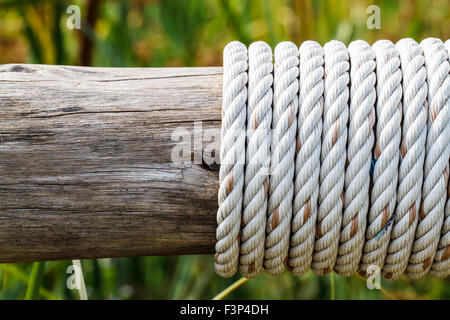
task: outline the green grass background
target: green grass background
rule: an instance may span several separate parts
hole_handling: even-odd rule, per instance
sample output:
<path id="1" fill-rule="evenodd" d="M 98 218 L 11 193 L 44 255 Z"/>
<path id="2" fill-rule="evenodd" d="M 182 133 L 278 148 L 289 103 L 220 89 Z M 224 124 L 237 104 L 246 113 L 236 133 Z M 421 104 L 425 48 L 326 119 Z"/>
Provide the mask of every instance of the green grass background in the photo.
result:
<path id="1" fill-rule="evenodd" d="M 332 39 L 338 39 L 347 44 L 354 39 L 363 39 L 371 43 L 379 39 L 389 39 L 395 42 L 404 37 L 412 37 L 418 41 L 430 36 L 448 39 L 450 32 L 450 2 L 446 0 L 359 1 L 331 0 L 310 1 L 294 0 L 158 0 L 72 1 L 0 0 L 0 64 L 14 62 L 125 67 L 204 66 L 221 66 L 221 51 L 230 40 L 239 40 L 247 44 L 257 40 L 264 40 L 274 47 L 279 41 L 289 40 L 298 44 L 309 39 L 318 41 L 322 44 Z M 82 260 L 89 299 L 209 299 L 240 278 L 222 279 L 214 274 L 212 255 Z M 279 277 L 272 277 L 265 274 L 244 284 L 227 297 L 238 299 L 328 299 L 334 296 L 338 299 L 450 299 L 450 280 L 437 280 L 427 277 L 419 281 L 411 281 L 406 278 L 393 282 L 382 280 L 383 290 L 368 290 L 364 281 L 356 277 L 343 278 L 336 275 L 319 277 L 310 272 L 301 278 L 286 273 Z M 71 261 L 57 261 L 40 265 L 28 263 L 0 264 L 0 299 L 22 299 L 26 297 L 45 299 L 79 299 L 78 292 L 67 288 L 66 281 L 70 275 L 66 271 Z M 72 4 L 80 5 L 84 28 L 80 31 L 66 28 L 66 8 Z M 375 4 L 381 8 L 381 30 L 366 29 L 367 6 Z M 38 285 L 34 295 L 29 283 Z M 95 12 L 89 18 L 88 12 Z M 331 285 L 334 276 L 335 286 Z"/>

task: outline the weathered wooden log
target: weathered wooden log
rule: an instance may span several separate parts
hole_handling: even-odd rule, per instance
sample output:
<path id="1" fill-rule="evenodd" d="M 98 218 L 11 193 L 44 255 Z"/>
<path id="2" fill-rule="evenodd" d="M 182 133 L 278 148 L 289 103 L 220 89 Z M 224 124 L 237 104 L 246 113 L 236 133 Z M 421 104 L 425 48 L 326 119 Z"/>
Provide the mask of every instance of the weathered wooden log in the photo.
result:
<path id="1" fill-rule="evenodd" d="M 154 255 L 214 253 L 217 202 L 218 166 L 212 161 L 219 156 L 207 148 L 209 142 L 194 143 L 194 126 L 220 133 L 222 68 L 94 68 L 36 65 L 0 65 L 0 262 L 9 262 Z M 191 151 L 183 163 L 173 162 L 174 147 L 180 146 L 192 141 Z"/>

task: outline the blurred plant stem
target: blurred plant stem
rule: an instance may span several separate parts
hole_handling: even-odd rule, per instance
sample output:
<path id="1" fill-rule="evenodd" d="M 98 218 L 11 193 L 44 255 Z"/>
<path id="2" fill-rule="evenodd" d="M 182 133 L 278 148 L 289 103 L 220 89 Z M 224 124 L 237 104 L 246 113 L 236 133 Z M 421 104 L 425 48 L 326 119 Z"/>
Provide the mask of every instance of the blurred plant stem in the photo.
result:
<path id="1" fill-rule="evenodd" d="M 331 290 L 330 296 L 331 300 L 336 300 L 336 296 L 335 283 L 335 275 L 333 271 L 330 274 L 330 292 Z"/>
<path id="2" fill-rule="evenodd" d="M 230 4 L 228 0 L 220 0 L 223 9 L 225 14 L 228 18 L 229 23 L 229 27 L 234 31 L 235 35 L 238 39 L 240 41 L 247 45 L 251 44 L 251 39 L 250 37 L 243 28 L 244 24 L 240 22 L 240 18 L 235 13 L 232 9 Z"/>
<path id="3" fill-rule="evenodd" d="M 56 1 L 53 5 L 53 17 L 54 21 L 53 26 L 53 32 L 52 36 L 55 48 L 55 64 L 63 64 L 64 62 L 65 55 L 63 41 L 63 37 L 60 25 L 62 14 L 64 12 L 65 4 L 63 1 Z"/>
<path id="4" fill-rule="evenodd" d="M 298 21 L 301 27 L 294 30 L 294 38 L 298 41 L 302 41 L 309 40 L 308 37 L 311 37 L 312 30 L 314 30 L 314 20 L 315 16 L 314 7 L 314 3 L 310 0 L 294 0 L 294 6 Z"/>
<path id="5" fill-rule="evenodd" d="M 201 264 L 201 262 L 197 264 L 200 265 L 200 266 L 196 280 L 193 285 L 191 289 L 188 293 L 186 297 L 187 300 L 196 299 L 200 299 L 202 294 L 210 283 L 211 283 L 212 277 L 214 277 L 214 269 L 209 267 L 207 264 Z M 203 260 L 206 257 L 202 257 Z"/>
<path id="6" fill-rule="evenodd" d="M 222 300 L 232 292 L 250 279 L 243 277 L 242 278 L 235 282 L 217 295 L 212 299 L 214 300 Z"/>
<path id="7" fill-rule="evenodd" d="M 278 38 L 275 36 L 273 20 L 272 14 L 272 10 L 270 0 L 264 0 L 263 7 L 264 16 L 267 23 L 269 39 L 268 43 L 273 49 L 276 45 L 276 40 L 274 39 Z"/>
<path id="8" fill-rule="evenodd" d="M 9 273 L 18 280 L 24 283 L 28 283 L 28 276 L 15 264 L 4 264 L 3 266 L 5 274 Z M 61 299 L 46 289 L 40 286 L 39 290 L 39 294 L 43 297 L 49 300 L 58 300 Z"/>
<path id="9" fill-rule="evenodd" d="M 185 298 L 186 292 L 190 286 L 190 281 L 192 278 L 192 267 L 196 265 L 196 261 L 198 260 L 198 256 L 182 256 L 178 258 L 178 260 L 174 271 L 174 275 L 170 288 L 169 286 L 168 296 L 172 299 L 180 299 Z"/>
<path id="10" fill-rule="evenodd" d="M 18 11 L 22 17 L 24 22 L 24 31 L 25 35 L 28 40 L 30 46 L 30 50 L 32 62 L 38 63 L 42 63 L 43 58 L 42 60 L 41 46 L 39 40 L 33 30 L 26 14 L 25 13 L 24 6 L 22 2 L 23 1 L 18 1 L 18 8 L 17 6 Z"/>
<path id="11" fill-rule="evenodd" d="M 383 295 L 392 300 L 398 300 L 395 296 L 390 293 L 385 289 L 381 286 L 381 282 L 380 285 L 380 290 L 383 294 Z M 357 273 L 355 273 L 355 276 L 360 279 L 366 282 L 367 280 L 359 274 Z"/>
<path id="12" fill-rule="evenodd" d="M 87 295 L 87 294 L 83 273 L 82 265 L 80 260 L 73 260 L 72 262 L 75 268 L 74 271 L 75 271 L 76 281 L 79 286 L 78 290 L 80 296 L 80 300 L 88 300 Z"/>
<path id="13" fill-rule="evenodd" d="M 81 41 L 80 50 L 80 64 L 83 66 L 92 66 L 92 60 L 93 44 L 92 39 L 88 36 L 86 32 L 81 32 L 81 38 L 80 36 Z M 90 26 L 94 29 L 99 13 L 100 4 L 101 0 L 89 0 L 87 6 L 86 24 Z"/>
<path id="14" fill-rule="evenodd" d="M 42 282 L 45 269 L 45 262 L 34 262 L 32 268 L 31 273 L 29 279 L 27 288 L 25 296 L 25 300 L 34 300 L 38 298 L 38 295 L 40 287 Z"/>

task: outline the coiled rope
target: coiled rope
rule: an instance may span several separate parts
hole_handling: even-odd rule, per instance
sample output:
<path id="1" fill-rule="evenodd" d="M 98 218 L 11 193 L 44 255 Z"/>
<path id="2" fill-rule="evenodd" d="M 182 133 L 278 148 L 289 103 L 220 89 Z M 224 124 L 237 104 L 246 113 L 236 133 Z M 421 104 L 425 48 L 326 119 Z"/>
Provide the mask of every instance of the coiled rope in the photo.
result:
<path id="1" fill-rule="evenodd" d="M 215 269 L 218 274 L 224 277 L 229 277 L 236 273 L 238 264 L 240 240 L 239 239 L 243 196 L 245 153 L 246 106 L 247 100 L 247 75 L 248 63 L 247 48 L 239 42 L 231 42 L 224 49 L 223 101 L 222 110 L 221 142 L 220 155 L 221 163 L 219 176 L 220 184 L 218 195 L 219 208 L 217 215 L 218 226 L 216 232 L 217 239 L 215 261 Z"/>
<path id="2" fill-rule="evenodd" d="M 272 90 L 273 74 L 272 49 L 264 42 L 255 42 L 249 46 L 249 73 L 247 121 L 248 125 L 247 143 L 244 200 L 240 256 L 240 273 L 249 279 L 255 276 L 261 271 L 263 265 L 268 187 L 268 182 L 270 163 L 270 145 L 271 141 L 270 130 L 272 119 L 272 104 L 273 94 Z"/>
<path id="3" fill-rule="evenodd" d="M 272 275 L 282 274 L 286 266 L 295 275 L 303 275 L 310 267 L 316 274 L 323 275 L 333 270 L 346 277 L 357 271 L 367 276 L 376 266 L 386 279 L 398 279 L 402 273 L 414 280 L 428 273 L 437 278 L 446 278 L 450 273 L 450 203 L 449 199 L 450 113 L 450 43 L 431 38 L 418 43 L 411 39 L 402 39 L 396 44 L 386 40 L 379 40 L 372 46 L 361 40 L 354 41 L 347 47 L 339 41 L 330 41 L 322 48 L 317 42 L 307 41 L 298 48 L 292 42 L 281 42 L 275 49 L 273 62 L 271 48 L 264 42 L 252 43 L 248 50 L 239 42 L 229 43 L 224 50 L 224 67 L 219 202 L 215 270 L 222 277 L 234 276 L 238 266 L 243 277 L 255 278 L 263 268 Z"/>
<path id="4" fill-rule="evenodd" d="M 447 199 L 446 203 L 445 208 L 444 220 L 437 252 L 436 253 L 430 272 L 434 277 L 439 278 L 444 278 L 448 275 L 450 268 L 450 181 L 449 177 L 450 167 L 450 162 L 444 172 L 444 177 L 447 182 Z M 449 62 L 450 64 L 450 40 L 448 40 L 444 43 L 446 48 Z M 448 95 L 448 88 L 447 90 L 447 109 L 448 107 L 449 100 Z"/>
<path id="5" fill-rule="evenodd" d="M 396 44 L 399 54 L 403 78 L 402 85 L 403 96 L 402 101 L 403 114 L 402 123 L 400 162 L 398 173 L 397 202 L 395 210 L 390 242 L 388 246 L 388 250 L 382 272 L 384 277 L 393 280 L 398 279 L 406 269 L 411 251 L 418 219 L 418 213 L 421 201 L 423 174 L 423 165 L 425 157 L 425 146 L 427 130 L 427 107 L 426 103 L 427 93 L 426 73 L 422 48 L 413 39 L 402 39 Z"/>
<path id="6" fill-rule="evenodd" d="M 434 259 L 439 242 L 444 216 L 444 209 L 446 201 L 448 176 L 448 167 L 450 147 L 450 78 L 449 74 L 450 68 L 447 50 L 440 39 L 430 38 L 422 41 L 421 45 L 423 49 L 427 74 L 428 92 L 427 100 L 428 104 L 428 130 L 425 150 L 424 179 L 422 190 L 422 201 L 419 213 L 419 220 L 408 266 L 406 272 L 407 276 L 414 279 L 419 278 L 428 272 Z"/>
<path id="7" fill-rule="evenodd" d="M 366 41 L 358 40 L 351 43 L 348 48 L 350 59 L 350 111 L 348 129 L 347 163 L 345 171 L 345 190 L 344 197 L 345 207 L 343 215 L 343 224 L 341 234 L 340 255 L 335 270 L 341 275 L 347 276 L 355 272 L 358 268 L 359 260 L 363 271 L 372 259 L 370 253 L 373 249 L 370 244 L 375 232 L 374 227 L 377 221 L 372 221 L 377 218 L 378 212 L 373 215 L 369 216 L 364 253 L 361 259 L 361 250 L 363 249 L 367 215 L 369 208 L 370 169 L 372 160 L 372 150 L 374 142 L 375 109 L 374 105 L 376 97 L 375 84 L 376 80 L 375 69 L 375 52 Z"/>
<path id="8" fill-rule="evenodd" d="M 370 208 L 362 261 L 360 268 L 362 272 L 366 272 L 368 266 L 375 265 L 382 268 L 384 264 L 390 238 L 396 201 L 398 175 L 399 149 L 401 137 L 400 129 L 401 125 L 401 100 L 402 96 L 400 62 L 398 51 L 390 41 L 382 40 L 377 42 L 372 46 L 376 57 L 376 120 L 376 139 L 373 156 L 372 188 L 370 198 Z"/>
<path id="9" fill-rule="evenodd" d="M 316 225 L 314 252 L 311 266 L 312 270 L 318 274 L 326 274 L 333 269 L 337 255 L 339 240 L 339 235 L 342 217 L 341 213 L 343 206 L 343 196 L 345 153 L 345 146 L 347 137 L 348 103 L 349 89 L 348 91 L 349 76 L 348 72 L 349 66 L 347 49 L 343 43 L 336 41 L 331 41 L 324 46 L 324 106 L 320 169 L 319 204 Z"/>
<path id="10" fill-rule="evenodd" d="M 300 61 L 299 102 L 298 124 L 297 133 L 294 188 L 293 215 L 291 225 L 291 234 L 288 266 L 292 273 L 298 276 L 303 274 L 309 270 L 312 260 L 318 204 L 320 163 L 323 104 L 324 80 L 324 56 L 322 47 L 318 43 L 311 41 L 306 41 L 301 46 L 299 50 Z"/>
<path id="11" fill-rule="evenodd" d="M 298 48 L 291 42 L 281 42 L 276 46 L 275 51 L 273 111 L 271 151 L 271 163 L 269 185 L 269 197 L 268 204 L 265 249 L 264 267 L 267 272 L 273 275 L 277 275 L 283 272 L 287 261 L 292 211 L 292 203 L 294 188 L 293 180 L 295 164 L 294 165 L 296 142 L 298 99 L 298 83 L 299 69 Z"/>

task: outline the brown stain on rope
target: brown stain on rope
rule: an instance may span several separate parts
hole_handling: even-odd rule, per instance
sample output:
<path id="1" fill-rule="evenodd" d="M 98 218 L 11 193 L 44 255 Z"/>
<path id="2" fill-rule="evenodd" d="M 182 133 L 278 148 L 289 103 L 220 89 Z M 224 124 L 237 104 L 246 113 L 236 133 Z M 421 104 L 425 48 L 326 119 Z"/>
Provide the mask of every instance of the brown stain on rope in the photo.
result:
<path id="1" fill-rule="evenodd" d="M 339 121 L 337 121 L 333 124 L 332 133 L 332 146 L 334 146 L 334 145 L 338 139 L 339 135 Z"/>
<path id="2" fill-rule="evenodd" d="M 296 144 L 296 148 L 297 154 L 301 149 L 302 145 L 300 137 L 300 135 L 298 135 L 296 141 L 297 139 Z"/>
<path id="3" fill-rule="evenodd" d="M 442 256 L 441 261 L 445 261 L 450 258 L 450 246 L 447 246 L 444 250 Z"/>
<path id="4" fill-rule="evenodd" d="M 226 191 L 227 197 L 230 194 L 233 188 L 233 170 L 230 170 L 226 177 Z"/>
<path id="5" fill-rule="evenodd" d="M 445 185 L 448 185 L 449 177 L 448 167 L 447 165 L 444 169 L 444 177 Z"/>
<path id="6" fill-rule="evenodd" d="M 288 127 L 291 127 L 291 125 L 294 119 L 294 109 L 292 105 L 292 103 L 291 103 L 288 108 Z"/>
<path id="7" fill-rule="evenodd" d="M 426 215 L 424 211 L 423 202 L 421 202 L 419 209 L 419 219 L 422 220 L 424 219 Z"/>
<path id="8" fill-rule="evenodd" d="M 279 223 L 279 208 L 278 206 L 275 210 L 273 215 L 272 216 L 271 225 L 273 231 L 278 225 Z"/>
<path id="9" fill-rule="evenodd" d="M 378 139 L 375 145 L 375 155 L 376 159 L 380 159 L 379 158 L 381 154 L 380 145 L 379 146 L 379 141 Z"/>
<path id="10" fill-rule="evenodd" d="M 358 230 L 358 215 L 356 215 L 352 220 L 351 224 L 350 233 L 350 238 L 353 238 L 357 232 Z"/>
<path id="11" fill-rule="evenodd" d="M 389 220 L 390 219 L 390 215 L 389 204 L 387 204 L 383 210 L 382 215 L 382 222 L 381 227 L 384 228 Z"/>
<path id="12" fill-rule="evenodd" d="M 264 189 L 265 197 L 267 198 L 269 187 L 269 181 L 267 176 L 263 183 L 264 187 Z"/>
<path id="13" fill-rule="evenodd" d="M 251 119 L 251 124 L 253 131 L 257 131 L 256 130 L 258 127 L 258 109 L 254 109 L 256 110 L 253 110 L 253 113 Z"/>
<path id="14" fill-rule="evenodd" d="M 431 264 L 431 257 L 429 257 L 425 259 L 422 264 L 422 268 L 423 270 L 427 270 Z"/>
<path id="15" fill-rule="evenodd" d="M 401 152 L 402 158 L 403 160 L 407 152 L 406 144 L 406 140 L 404 139 L 402 139 L 401 144 Z"/>
<path id="16" fill-rule="evenodd" d="M 253 273 L 255 270 L 255 263 L 253 260 L 253 262 L 249 264 L 247 269 L 248 273 Z"/>
<path id="17" fill-rule="evenodd" d="M 305 209 L 303 223 L 306 224 L 307 220 L 308 220 L 311 214 L 311 201 L 310 196 L 305 204 Z"/>
<path id="18" fill-rule="evenodd" d="M 316 227 L 316 238 L 321 238 L 323 236 L 322 229 L 322 221 L 319 221 Z"/>
<path id="19" fill-rule="evenodd" d="M 433 122 L 434 120 L 435 122 L 435 118 L 436 119 L 439 112 L 438 111 L 438 107 L 436 102 L 435 104 L 436 100 L 432 100 L 434 101 L 432 102 L 429 111 L 430 109 L 430 114 Z"/>
<path id="20" fill-rule="evenodd" d="M 411 226 L 414 222 L 416 214 L 416 208 L 415 203 L 410 207 L 409 212 L 409 225 L 407 226 Z"/>

